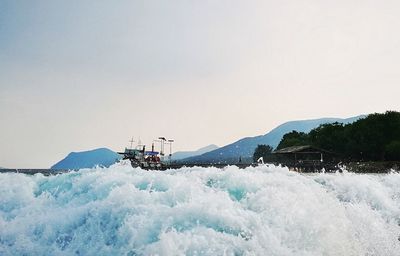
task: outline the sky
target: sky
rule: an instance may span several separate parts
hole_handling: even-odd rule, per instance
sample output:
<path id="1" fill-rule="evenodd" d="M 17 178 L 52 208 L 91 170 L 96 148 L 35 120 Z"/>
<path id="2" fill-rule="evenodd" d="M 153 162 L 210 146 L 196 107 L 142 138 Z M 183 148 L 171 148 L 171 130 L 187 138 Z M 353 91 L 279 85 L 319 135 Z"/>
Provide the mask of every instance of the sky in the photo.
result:
<path id="1" fill-rule="evenodd" d="M 247 1 L 225 0 L 62 1 L 52 0 L 24 1 L 0 0 L 0 166 L 11 168 L 47 168 L 65 157 L 68 153 L 106 147 L 119 152 L 127 146 L 131 137 L 149 145 L 156 138 L 160 136 L 175 140 L 173 150 L 194 150 L 210 144 L 225 145 L 244 137 L 264 134 L 285 121 L 327 117 L 347 117 L 389 110 L 400 110 L 400 1 L 347 0 L 327 1 L 318 0 Z"/>

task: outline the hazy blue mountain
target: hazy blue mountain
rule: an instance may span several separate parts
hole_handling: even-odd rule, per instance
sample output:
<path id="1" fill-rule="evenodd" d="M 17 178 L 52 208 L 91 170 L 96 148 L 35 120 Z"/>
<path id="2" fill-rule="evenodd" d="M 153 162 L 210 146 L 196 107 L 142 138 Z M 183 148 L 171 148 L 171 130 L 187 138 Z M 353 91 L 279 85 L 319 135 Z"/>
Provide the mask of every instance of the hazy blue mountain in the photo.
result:
<path id="1" fill-rule="evenodd" d="M 218 146 L 213 144 L 212 144 L 205 147 L 199 149 L 195 151 L 179 151 L 172 154 L 172 160 L 179 160 L 203 154 L 209 152 L 218 148 Z"/>
<path id="2" fill-rule="evenodd" d="M 251 157 L 258 144 L 266 144 L 276 148 L 283 136 L 285 134 L 294 130 L 300 132 L 308 132 L 322 124 L 338 122 L 346 124 L 351 123 L 366 116 L 362 115 L 345 119 L 337 118 L 326 118 L 307 120 L 293 121 L 287 122 L 275 128 L 266 134 L 254 137 L 247 137 L 239 140 L 233 143 L 201 155 L 187 158 L 182 160 L 182 161 L 190 163 L 206 163 L 212 162 L 216 163 L 221 162 L 237 162 L 240 156 L 243 159 Z"/>
<path id="3" fill-rule="evenodd" d="M 93 167 L 97 165 L 107 167 L 111 165 L 121 158 L 121 156 L 115 152 L 109 149 L 105 148 L 100 148 L 94 150 L 79 152 L 72 152 L 66 157 L 51 167 L 51 169 L 74 169 L 89 168 Z"/>

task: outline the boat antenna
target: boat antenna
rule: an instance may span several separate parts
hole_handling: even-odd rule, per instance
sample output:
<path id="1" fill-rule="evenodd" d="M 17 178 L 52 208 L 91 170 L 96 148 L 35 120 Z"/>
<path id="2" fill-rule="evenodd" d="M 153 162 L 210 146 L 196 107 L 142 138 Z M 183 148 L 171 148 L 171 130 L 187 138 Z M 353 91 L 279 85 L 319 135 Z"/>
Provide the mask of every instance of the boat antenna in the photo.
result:
<path id="1" fill-rule="evenodd" d="M 163 156 L 164 156 L 164 145 L 167 140 L 165 137 L 159 137 L 158 139 L 160 140 L 161 144 L 161 148 L 160 152 L 161 150 L 160 155 Z"/>

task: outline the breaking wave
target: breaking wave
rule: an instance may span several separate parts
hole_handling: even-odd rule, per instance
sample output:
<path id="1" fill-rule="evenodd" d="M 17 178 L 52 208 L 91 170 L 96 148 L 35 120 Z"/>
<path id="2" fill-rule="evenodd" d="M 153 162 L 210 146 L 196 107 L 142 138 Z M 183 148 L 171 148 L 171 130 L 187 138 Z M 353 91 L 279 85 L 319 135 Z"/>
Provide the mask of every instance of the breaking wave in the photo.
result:
<path id="1" fill-rule="evenodd" d="M 185 168 L 160 172 L 145 171 L 121 164 L 117 164 L 108 168 L 83 169 L 79 171 L 48 177 L 39 174 L 32 176 L 17 174 L 0 174 L 0 255 L 202 255 L 400 255 L 400 174 L 393 173 L 385 175 L 327 174 L 304 175 L 273 166 L 251 167 L 242 170 L 233 166 L 222 169 L 212 168 Z"/>

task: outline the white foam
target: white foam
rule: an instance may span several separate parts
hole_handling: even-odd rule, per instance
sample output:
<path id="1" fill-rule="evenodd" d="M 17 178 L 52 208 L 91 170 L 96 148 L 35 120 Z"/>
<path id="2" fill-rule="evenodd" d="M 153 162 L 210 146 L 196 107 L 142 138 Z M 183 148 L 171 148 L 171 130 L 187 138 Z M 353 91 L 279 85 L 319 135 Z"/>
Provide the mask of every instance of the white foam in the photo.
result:
<path id="1" fill-rule="evenodd" d="M 185 168 L 160 172 L 145 171 L 125 165 L 115 165 L 108 168 L 87 169 L 76 172 L 47 177 L 40 175 L 30 176 L 19 174 L 0 174 L 0 255 L 144 255 L 156 254 L 163 255 L 397 255 L 400 250 L 400 175 L 395 173 L 384 175 L 329 174 L 303 175 L 289 171 L 285 168 L 272 166 L 252 167 L 243 170 L 236 167 L 218 168 Z"/>

